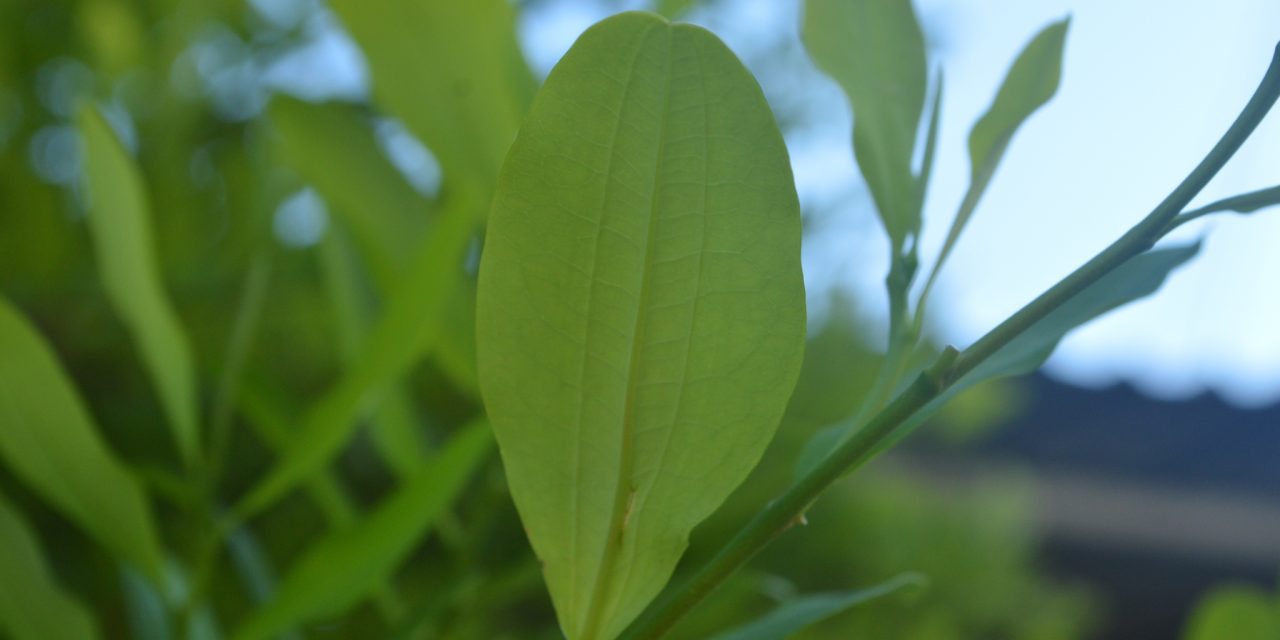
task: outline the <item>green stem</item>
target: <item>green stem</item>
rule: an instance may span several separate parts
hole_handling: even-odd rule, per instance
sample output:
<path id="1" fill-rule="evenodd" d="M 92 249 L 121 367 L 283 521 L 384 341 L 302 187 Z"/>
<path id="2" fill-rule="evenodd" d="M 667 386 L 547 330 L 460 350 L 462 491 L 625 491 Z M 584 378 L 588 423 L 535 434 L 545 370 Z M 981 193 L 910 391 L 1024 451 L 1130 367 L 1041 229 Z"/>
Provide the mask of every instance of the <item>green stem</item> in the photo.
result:
<path id="1" fill-rule="evenodd" d="M 1280 45 L 1258 89 L 1227 132 L 1187 177 L 1150 214 L 1102 252 L 979 339 L 961 354 L 949 347 L 930 368 L 920 374 L 913 383 L 849 439 L 833 451 L 819 466 L 795 483 L 786 493 L 766 507 L 713 557 L 678 586 L 663 593 L 622 634 L 618 640 L 650 640 L 662 637 L 677 621 L 771 541 L 802 520 L 804 512 L 828 486 L 869 459 L 903 422 L 937 397 L 956 380 L 1076 294 L 1129 259 L 1151 248 L 1176 216 L 1234 154 L 1280 96 Z"/>

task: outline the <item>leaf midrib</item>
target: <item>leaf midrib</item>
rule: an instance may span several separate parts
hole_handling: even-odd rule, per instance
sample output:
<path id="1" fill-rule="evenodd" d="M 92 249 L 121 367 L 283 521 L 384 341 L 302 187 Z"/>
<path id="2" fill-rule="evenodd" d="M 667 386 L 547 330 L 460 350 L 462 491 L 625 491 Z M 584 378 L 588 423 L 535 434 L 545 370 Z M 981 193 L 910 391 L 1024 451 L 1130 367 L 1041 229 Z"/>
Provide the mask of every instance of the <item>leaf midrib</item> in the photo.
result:
<path id="1" fill-rule="evenodd" d="M 644 317 L 649 295 L 654 250 L 653 238 L 657 221 L 670 105 L 672 61 L 674 35 L 669 24 L 652 26 L 641 38 L 628 80 L 622 103 L 624 109 L 632 86 L 636 63 L 654 29 L 664 27 L 667 33 L 666 69 L 663 76 L 663 98 L 659 117 L 656 156 L 649 215 L 644 242 L 644 258 L 640 275 L 640 290 L 638 295 L 631 348 L 628 365 L 618 469 L 608 531 L 601 559 L 598 564 L 584 623 L 580 636 L 584 640 L 596 637 L 605 621 L 603 613 L 611 593 L 609 577 L 618 561 L 634 489 L 631 485 L 635 459 L 633 436 L 635 400 L 638 385 L 640 354 L 645 334 Z M 620 109 L 618 127 L 622 125 L 622 113 Z"/>

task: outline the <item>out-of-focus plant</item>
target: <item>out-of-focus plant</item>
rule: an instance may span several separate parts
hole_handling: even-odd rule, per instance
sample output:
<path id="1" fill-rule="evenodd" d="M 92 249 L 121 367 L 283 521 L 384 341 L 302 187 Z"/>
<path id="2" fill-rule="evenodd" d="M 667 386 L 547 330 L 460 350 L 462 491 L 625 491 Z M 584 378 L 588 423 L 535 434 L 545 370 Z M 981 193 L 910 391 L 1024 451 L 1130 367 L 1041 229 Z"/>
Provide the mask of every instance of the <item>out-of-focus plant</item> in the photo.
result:
<path id="1" fill-rule="evenodd" d="M 1074 637 L 1084 629 L 1084 600 L 1035 576 L 1017 500 L 990 489 L 955 508 L 909 482 L 874 476 L 862 487 L 842 486 L 810 514 L 824 524 L 784 538 L 745 574 L 733 571 L 805 516 L 820 491 L 915 428 L 952 396 L 982 382 L 1035 369 L 1069 329 L 1156 289 L 1196 248 L 1151 246 L 1178 223 L 1221 210 L 1252 211 L 1276 202 L 1275 188 L 1182 211 L 1245 137 L 1280 91 L 1274 69 L 1237 123 L 1185 183 L 1127 236 L 967 350 L 936 350 L 922 328 L 934 276 L 977 206 L 1018 126 L 1055 93 L 1066 23 L 1050 25 L 1018 56 L 990 109 L 971 130 L 972 184 L 932 273 L 917 288 L 918 238 L 943 93 L 940 71 L 930 90 L 924 41 L 909 1 L 808 1 L 802 35 L 814 62 L 843 88 L 854 113 L 853 148 L 889 239 L 889 338 L 884 355 L 864 343 L 852 318 L 836 313 L 806 340 L 799 209 L 781 135 L 755 79 L 711 32 L 647 14 L 620 14 L 588 30 L 539 89 L 516 44 L 516 8 L 504 0 L 332 0 L 329 13 L 228 2 L 187 3 L 84 1 L 0 6 L 0 458 L 0 630 L 16 638 L 292 638 L 312 631 L 346 637 L 569 638 L 657 637 L 719 584 L 727 587 L 675 634 L 732 638 L 842 637 L 851 630 L 882 637 Z M 325 15 L 338 20 L 365 53 L 372 88 L 367 102 L 310 101 L 271 95 L 266 70 L 306 42 Z M 696 525 L 718 510 L 697 532 L 691 557 L 706 567 L 660 597 Z M 845 611 L 928 581 L 925 594 Z M 696 3 L 676 0 L 659 7 L 672 16 Z"/>
<path id="2" fill-rule="evenodd" d="M 1280 637 L 1280 598 L 1255 587 L 1239 585 L 1228 585 L 1214 588 L 1203 596 L 1192 612 L 1183 634 L 1184 640 L 1257 640 Z"/>

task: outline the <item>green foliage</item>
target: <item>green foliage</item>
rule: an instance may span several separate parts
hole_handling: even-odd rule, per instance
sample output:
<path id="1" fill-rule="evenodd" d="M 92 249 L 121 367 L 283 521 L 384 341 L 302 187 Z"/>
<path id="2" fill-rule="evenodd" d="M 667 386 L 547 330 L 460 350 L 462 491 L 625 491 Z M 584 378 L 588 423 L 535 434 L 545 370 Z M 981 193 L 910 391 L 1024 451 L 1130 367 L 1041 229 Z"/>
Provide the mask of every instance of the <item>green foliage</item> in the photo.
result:
<path id="1" fill-rule="evenodd" d="M 703 639 L 742 624 L 739 637 L 1075 638 L 1089 628 L 1088 600 L 1036 572 L 1026 504 L 994 485 L 962 498 L 872 475 L 814 502 L 839 474 L 792 478 L 793 463 L 816 430 L 836 423 L 819 454 L 866 442 L 845 472 L 907 434 L 953 395 L 991 389 L 979 383 L 1034 370 L 1069 329 L 1155 290 L 1195 247 L 1151 248 L 1173 226 L 1217 211 L 1251 212 L 1278 202 L 1274 187 L 1182 211 L 1251 127 L 1238 127 L 1148 222 L 964 353 L 936 348 L 921 321 L 931 279 L 912 301 L 923 199 L 936 153 L 943 89 L 941 67 L 931 90 L 924 38 L 909 0 L 809 0 L 802 35 L 813 61 L 842 87 L 854 113 L 853 150 L 891 242 L 889 344 L 881 353 L 846 299 L 806 339 L 799 210 L 782 135 L 755 79 L 711 33 L 646 14 L 616 15 L 587 31 L 539 91 L 517 44 L 518 1 L 334 0 L 330 5 L 367 60 L 372 94 L 311 102 L 281 95 L 257 73 L 311 44 L 315 7 L 291 18 L 262 4 L 222 0 L 169 6 L 80 0 L 0 6 L 0 450 L 0 633 L 8 637 L 232 637 L 551 638 L 655 638 L 716 585 L 726 585 L 672 634 Z M 1049 25 L 1022 53 L 970 138 L 973 182 L 933 276 L 956 241 L 1018 127 L 1056 91 L 1066 22 Z M 411 187 L 378 136 L 398 119 L 442 167 L 438 189 Z M 269 232 L 289 220 L 278 203 L 305 187 L 324 201 L 316 244 L 278 243 Z M 1239 636 L 1265 617 L 1253 603 L 1214 605 L 1198 624 Z M 886 598 L 851 607 L 904 582 L 849 592 L 907 569 L 928 573 L 932 588 L 913 599 Z M 73 147 L 40 182 L 31 172 L 53 138 Z M 687 566 L 707 566 L 661 594 L 692 536 Z M 688 13 L 697 0 L 651 2 L 668 17 Z M 733 570 L 777 537 L 745 574 Z M 492 419 L 504 466 L 490 452 Z M 1269 92 L 1245 110 L 1259 118 Z"/>
<path id="2" fill-rule="evenodd" d="M 900 252 L 909 237 L 918 234 L 921 224 L 921 184 L 914 174 L 911 163 L 925 100 L 927 67 L 924 39 L 910 0 L 808 0 L 805 5 L 802 34 L 807 49 L 818 67 L 840 84 L 852 108 L 854 120 L 853 144 L 858 166 L 866 180 L 895 253 Z"/>
<path id="3" fill-rule="evenodd" d="M 988 111 L 977 121 L 970 132 L 969 143 L 971 174 L 969 187 L 962 201 L 934 267 L 924 296 L 954 247 L 960 235 L 973 214 L 1018 128 L 1037 110 L 1050 100 L 1056 92 L 1059 84 L 1068 20 L 1064 20 L 1048 26 L 1029 42 L 1012 65 Z"/>
<path id="4" fill-rule="evenodd" d="M 428 460 L 412 478 L 357 524 L 329 535 L 308 549 L 284 577 L 275 595 L 247 621 L 234 637 L 240 640 L 267 638 L 314 617 L 339 615 L 387 580 L 397 565 L 403 562 L 421 538 L 455 500 L 491 445 L 488 425 L 481 422 L 469 426 L 455 436 L 445 448 Z"/>
<path id="5" fill-rule="evenodd" d="M 160 397 L 178 448 L 186 464 L 191 465 L 198 454 L 199 442 L 194 366 L 185 334 L 164 290 L 155 260 L 149 210 L 141 175 L 97 109 L 85 105 L 79 112 L 78 126 L 84 141 L 85 183 L 89 205 L 88 215 L 104 285 L 116 311 L 129 329 Z"/>
<path id="6" fill-rule="evenodd" d="M 1199 603 L 1193 613 L 1183 635 L 1183 640 L 1262 640 L 1280 637 L 1280 598 L 1252 587 L 1238 586 L 1223 586 L 1210 591 Z"/>
<path id="7" fill-rule="evenodd" d="M 35 534 L 16 510 L 0 495 L 0 550 L 0 584 L 6 585 L 5 597 L 0 599 L 0 630 L 15 640 L 92 640 L 99 637 L 95 621 L 85 607 L 59 585 L 50 572 Z"/>
<path id="8" fill-rule="evenodd" d="M 753 622 L 733 630 L 715 636 L 713 640 L 784 640 L 804 628 L 866 602 L 889 595 L 905 588 L 924 586 L 927 582 L 923 577 L 915 574 L 904 574 L 873 587 L 840 593 L 816 594 L 794 598 L 783 603 L 775 610 Z"/>
<path id="9" fill-rule="evenodd" d="M 26 486 L 99 541 L 114 554 L 158 581 L 161 564 L 161 553 L 146 497 L 132 476 L 99 437 L 98 430 L 49 347 L 21 315 L 4 300 L 0 301 L 0 393 L 0 459 Z"/>
<path id="10" fill-rule="evenodd" d="M 562 627 L 572 639 L 614 637 L 669 579 L 692 528 L 714 510 L 757 462 L 777 425 L 800 367 L 804 330 L 804 299 L 799 263 L 799 211 L 782 140 L 758 86 L 730 51 L 706 31 L 634 12 L 605 20 L 586 32 L 554 70 L 537 97 L 502 170 L 481 266 L 478 306 L 479 365 L 486 406 L 499 441 L 513 496 L 544 570 Z"/>

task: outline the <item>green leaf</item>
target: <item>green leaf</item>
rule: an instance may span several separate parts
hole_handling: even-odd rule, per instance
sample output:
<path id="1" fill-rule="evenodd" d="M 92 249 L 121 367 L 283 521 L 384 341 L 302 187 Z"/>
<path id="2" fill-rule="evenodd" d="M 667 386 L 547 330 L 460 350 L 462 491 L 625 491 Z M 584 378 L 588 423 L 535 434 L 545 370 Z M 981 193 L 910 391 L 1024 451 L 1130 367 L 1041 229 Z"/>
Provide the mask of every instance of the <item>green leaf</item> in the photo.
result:
<path id="1" fill-rule="evenodd" d="M 386 290 L 422 238 L 432 202 L 412 188 L 379 147 L 368 121 L 354 106 L 335 103 L 315 104 L 278 96 L 271 103 L 268 113 L 273 132 L 273 147 L 281 161 L 319 192 L 346 224 L 365 258 L 380 289 Z"/>
<path id="2" fill-rule="evenodd" d="M 432 202 L 411 188 L 382 152 L 367 123 L 355 107 L 336 103 L 314 104 L 278 96 L 270 106 L 269 117 L 273 126 L 275 150 L 282 160 L 320 193 L 350 231 L 381 296 L 393 295 L 398 282 L 412 263 L 412 257 L 425 235 L 430 214 L 439 215 Z M 451 295 L 444 326 L 446 338 L 437 342 L 431 355 L 461 390 L 475 392 L 473 284 L 461 274 Z"/>
<path id="3" fill-rule="evenodd" d="M 1219 200 L 1199 208 L 1181 213 L 1174 220 L 1165 233 L 1185 223 L 1203 216 L 1223 212 L 1232 212 L 1242 214 L 1249 214 L 1259 210 L 1280 204 L 1280 185 L 1271 187 Z"/>
<path id="4" fill-rule="evenodd" d="M 853 144 L 857 164 L 868 185 L 895 252 L 920 228 L 918 183 L 912 171 L 912 160 L 925 99 L 927 78 L 924 37 L 909 0 L 808 0 L 805 5 L 801 39 L 817 67 L 839 84 L 850 102 L 854 121 Z"/>
<path id="5" fill-rule="evenodd" d="M 1280 637 L 1280 604 L 1274 597 L 1255 588 L 1240 586 L 1218 587 L 1198 604 L 1183 635 L 1184 640 L 1270 640 Z"/>
<path id="6" fill-rule="evenodd" d="M 407 0 L 333 0 L 330 4 L 364 52 L 372 78 L 374 99 L 381 107 L 400 118 L 438 157 L 446 180 L 460 179 L 473 182 L 474 187 L 489 190 L 536 86 L 517 44 L 513 11 L 508 0 L 470 0 L 463 2 Z"/>
<path id="7" fill-rule="evenodd" d="M 77 124 L 84 143 L 84 178 L 87 195 L 88 218 L 100 270 L 108 298 L 132 336 L 159 396 L 183 460 L 189 466 L 197 459 L 199 444 L 197 417 L 196 381 L 189 344 L 175 312 L 164 290 L 155 255 L 146 196 L 141 174 L 105 120 L 95 108 L 85 105 L 78 113 Z"/>
<path id="8" fill-rule="evenodd" d="M 730 631 L 714 636 L 713 640 L 783 640 L 807 627 L 843 612 L 853 607 L 894 593 L 909 587 L 922 587 L 928 582 L 918 574 L 909 573 L 900 575 L 876 586 L 864 589 L 837 593 L 817 594 L 795 598 L 781 604 L 778 608 L 757 620 Z"/>
<path id="9" fill-rule="evenodd" d="M 1063 337 L 1072 330 L 1112 310 L 1156 292 L 1172 271 L 1194 257 L 1201 246 L 1197 244 L 1151 250 L 1132 258 L 1067 301 L 1061 306 L 1035 323 L 957 381 L 935 400 L 924 407 L 909 420 L 887 441 L 882 450 L 895 444 L 925 421 L 956 395 L 984 381 L 1033 373 L 1047 360 Z"/>
<path id="10" fill-rule="evenodd" d="M 1069 21 L 1065 19 L 1047 26 L 1029 42 L 1012 65 L 990 108 L 976 123 L 970 133 L 969 144 L 971 167 L 971 182 L 950 229 L 926 287 L 928 291 L 980 201 L 1016 131 L 1032 114 L 1051 99 L 1056 92 L 1060 81 L 1063 52 Z"/>
<path id="11" fill-rule="evenodd" d="M 480 269 L 477 327 L 481 390 L 502 451 L 512 494 L 545 574 L 562 628 L 571 640 L 613 638 L 667 582 L 694 526 L 711 513 L 754 467 L 775 431 L 799 372 L 804 342 L 804 293 L 799 261 L 800 217 L 785 146 L 759 86 L 733 54 L 711 33 L 688 24 L 672 24 L 654 14 L 626 13 L 606 19 L 586 31 L 549 75 L 507 159 L 496 194 Z"/>
<path id="12" fill-rule="evenodd" d="M 448 303 L 454 300 L 466 247 L 472 236 L 475 218 L 475 198 L 460 192 L 433 221 L 425 241 L 388 300 L 385 311 L 371 330 L 359 352 L 360 358 L 347 369 L 337 383 L 308 410 L 299 432 L 293 435 L 276 467 L 236 507 L 236 515 L 245 519 L 271 504 L 321 469 L 348 441 L 360 418 L 377 409 L 389 386 L 399 377 L 407 373 L 441 338 Z"/>
<path id="13" fill-rule="evenodd" d="M 934 415 L 955 396 L 984 381 L 1032 373 L 1047 360 L 1063 337 L 1072 330 L 1114 309 L 1156 292 L 1172 271 L 1195 256 L 1200 248 L 1198 244 L 1150 250 L 1131 259 L 1070 299 L 1056 310 L 1035 323 L 953 384 L 899 427 L 897 431 L 883 443 L 878 451 L 883 451 L 895 445 Z M 797 462 L 797 476 L 803 476 L 819 464 L 829 452 L 851 436 L 862 425 L 846 422 L 825 427 L 808 441 Z"/>
<path id="14" fill-rule="evenodd" d="M 385 582 L 413 550 L 441 514 L 454 503 L 493 443 L 487 423 L 478 421 L 467 426 L 378 507 L 351 527 L 331 534 L 307 550 L 284 577 L 274 597 L 252 615 L 233 637 L 239 640 L 251 640 L 270 637 L 283 630 L 318 616 L 339 614 L 369 595 L 372 589 Z"/>
<path id="15" fill-rule="evenodd" d="M 0 566 L 0 584 L 5 585 L 4 597 L 0 598 L 0 631 L 13 640 L 91 640 L 99 637 L 96 624 L 88 610 L 57 583 L 46 562 L 36 534 L 27 524 L 18 512 L 0 495 Z"/>
<path id="16" fill-rule="evenodd" d="M 343 227 L 336 225 L 329 230 L 320 247 L 322 272 L 333 307 L 339 354 L 343 363 L 349 366 L 359 358 L 359 345 L 367 335 L 373 311 L 372 306 L 364 293 L 363 271 L 347 243 Z M 371 439 L 380 456 L 399 475 L 407 474 L 421 463 L 425 452 L 425 442 L 414 418 L 411 398 L 407 386 L 403 382 L 392 384 L 385 398 L 372 417 L 369 426 Z"/>
<path id="17" fill-rule="evenodd" d="M 161 554 L 146 499 L 136 481 L 103 443 L 83 403 L 43 339 L 7 301 L 0 299 L 0 376 L 0 458 L 20 481 L 69 519 L 97 539 L 115 555 L 155 578 L 159 576 Z"/>

